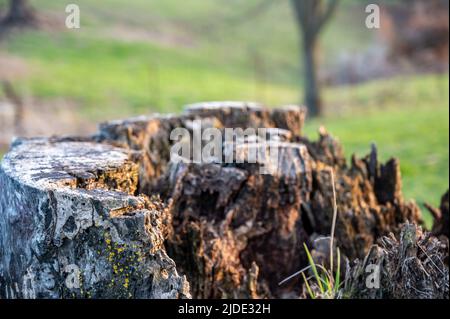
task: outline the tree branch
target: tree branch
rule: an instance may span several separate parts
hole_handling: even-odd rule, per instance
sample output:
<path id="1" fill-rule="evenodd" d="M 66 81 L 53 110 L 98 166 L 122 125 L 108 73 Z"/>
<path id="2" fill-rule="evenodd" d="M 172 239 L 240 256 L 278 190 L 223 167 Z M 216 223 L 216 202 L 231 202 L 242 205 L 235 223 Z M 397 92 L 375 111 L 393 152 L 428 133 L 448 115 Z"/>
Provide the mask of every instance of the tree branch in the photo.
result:
<path id="1" fill-rule="evenodd" d="M 319 33 L 322 28 L 330 19 L 335 12 L 340 0 L 328 0 L 327 3 L 326 7 L 323 12 L 322 15 L 317 17 L 317 23 L 315 29 L 315 33 Z"/>
<path id="2" fill-rule="evenodd" d="M 293 7 L 297 22 L 299 25 L 303 35 L 304 40 L 307 41 L 311 40 L 313 38 L 314 32 L 315 27 L 314 26 L 316 17 L 315 10 L 317 4 L 315 0 L 291 0 L 292 7 Z"/>

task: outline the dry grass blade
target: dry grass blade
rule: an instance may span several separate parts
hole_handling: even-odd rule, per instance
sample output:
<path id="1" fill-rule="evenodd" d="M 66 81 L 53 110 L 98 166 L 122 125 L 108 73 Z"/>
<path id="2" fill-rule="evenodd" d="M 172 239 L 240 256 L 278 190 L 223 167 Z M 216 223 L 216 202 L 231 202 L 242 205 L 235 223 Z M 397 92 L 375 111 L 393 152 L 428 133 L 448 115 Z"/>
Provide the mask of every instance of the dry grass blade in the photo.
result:
<path id="1" fill-rule="evenodd" d="M 294 278 L 299 275 L 304 273 L 306 271 L 312 267 L 310 266 L 308 266 L 298 271 L 284 279 L 277 284 L 280 285 L 281 285 L 293 278 Z"/>
<path id="2" fill-rule="evenodd" d="M 334 258 L 333 254 L 334 240 L 335 230 L 337 218 L 337 205 L 336 192 L 334 175 L 333 170 L 334 169 L 330 168 L 330 172 L 332 185 L 333 195 L 333 215 L 331 231 L 330 238 L 330 269 L 332 273 L 333 271 L 333 264 Z"/>

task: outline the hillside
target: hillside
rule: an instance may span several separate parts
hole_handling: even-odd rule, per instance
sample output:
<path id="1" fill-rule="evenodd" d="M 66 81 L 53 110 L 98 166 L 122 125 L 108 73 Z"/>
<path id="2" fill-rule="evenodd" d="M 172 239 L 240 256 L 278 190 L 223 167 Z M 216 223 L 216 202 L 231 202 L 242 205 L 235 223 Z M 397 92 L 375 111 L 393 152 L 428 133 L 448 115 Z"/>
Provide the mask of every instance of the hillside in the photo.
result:
<path id="1" fill-rule="evenodd" d="M 69 116 L 72 122 L 86 123 L 86 127 L 60 124 L 57 117 L 50 117 L 41 123 L 36 122 L 42 132 L 69 133 L 75 134 L 92 132 L 94 123 L 103 120 L 153 112 L 177 112 L 187 103 L 208 100 L 254 100 L 273 105 L 296 103 L 300 102 L 301 66 L 298 54 L 298 38 L 287 0 L 270 3 L 255 0 L 241 1 L 187 0 L 181 6 L 178 0 L 135 0 L 131 3 L 118 0 L 91 1 L 79 0 L 82 17 L 82 29 L 70 31 L 60 27 L 64 19 L 64 7 L 59 1 L 41 0 L 33 3 L 48 21 L 41 29 L 12 34 L 0 42 L 0 66 L 9 66 L 0 70 L 0 76 L 11 81 L 20 93 L 32 101 L 29 111 L 36 117 L 42 116 L 64 105 L 70 105 Z M 448 150 L 449 136 L 448 75 L 439 76 L 431 75 L 375 81 L 355 86 L 329 87 L 325 89 L 326 117 L 307 123 L 307 134 L 313 136 L 319 125 L 324 123 L 329 131 L 340 138 L 348 154 L 355 152 L 362 155 L 368 152 L 370 143 L 375 142 L 383 159 L 393 156 L 400 158 L 406 197 L 437 204 L 440 196 L 448 187 Z M 360 27 L 365 16 L 358 1 L 345 1 L 335 20 L 328 26 L 322 39 L 322 67 L 326 68 L 336 62 L 336 57 L 349 52 L 367 49 L 373 42 L 374 34 Z M 0 7 L 6 2 L 0 0 Z"/>

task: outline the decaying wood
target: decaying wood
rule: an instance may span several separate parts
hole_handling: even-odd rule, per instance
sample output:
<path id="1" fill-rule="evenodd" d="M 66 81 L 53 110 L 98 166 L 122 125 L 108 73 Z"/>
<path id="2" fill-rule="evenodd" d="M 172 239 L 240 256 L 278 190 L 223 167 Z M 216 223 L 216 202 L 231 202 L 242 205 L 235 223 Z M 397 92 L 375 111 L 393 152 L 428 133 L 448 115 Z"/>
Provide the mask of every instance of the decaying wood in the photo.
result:
<path id="1" fill-rule="evenodd" d="M 277 128 L 289 130 L 297 135 L 301 134 L 305 115 L 305 108 L 292 107 L 270 110 L 254 103 L 238 102 L 214 102 L 203 104 L 194 104 L 186 107 L 186 111 L 180 115 L 158 115 L 134 118 L 122 121 L 114 121 L 101 124 L 97 136 L 97 140 L 112 143 L 124 147 L 143 152 L 140 173 L 140 182 L 142 190 L 146 193 L 151 193 L 160 191 L 159 179 L 166 173 L 170 157 L 170 148 L 174 142 L 170 140 L 170 134 L 173 129 L 180 127 L 185 128 L 192 132 L 196 120 L 201 120 L 202 128 L 212 127 L 221 128 L 226 127 L 261 128 Z"/>
<path id="2" fill-rule="evenodd" d="M 392 234 L 381 238 L 378 245 L 374 245 L 362 262 L 356 261 L 354 265 L 349 267 L 343 294 L 347 298 L 353 298 L 418 299 L 449 299 L 449 274 L 448 269 L 443 260 L 448 257 L 448 250 L 443 243 L 429 233 L 423 232 L 421 228 L 413 224 L 406 223 L 402 228 L 400 235 L 396 236 Z M 367 284 L 367 272 L 374 274 L 372 286 Z"/>
<path id="3" fill-rule="evenodd" d="M 301 284 L 294 280 L 280 286 L 279 281 L 307 265 L 303 242 L 313 249 L 314 256 L 329 256 L 328 246 L 319 244 L 317 239 L 330 236 L 333 212 L 333 189 L 331 171 L 334 175 L 338 214 L 334 244 L 340 248 L 344 259 L 364 258 L 379 238 L 390 233 L 400 236 L 400 225 L 406 222 L 421 224 L 420 211 L 416 205 L 403 199 L 399 163 L 395 158 L 384 164 L 378 162 L 376 146 L 364 159 L 353 156 L 350 163 L 346 162 L 341 144 L 321 127 L 318 141 L 312 141 L 301 134 L 305 112 L 303 108 L 291 106 L 273 110 L 254 104 L 233 102 L 192 104 L 181 115 L 157 115 L 103 123 L 93 138 L 33 140 L 17 143 L 3 161 L 0 173 L 0 183 L 5 192 L 0 193 L 1 224 L 0 279 L 1 293 L 6 297 L 65 297 L 72 293 L 77 298 L 88 292 L 94 297 L 155 297 L 236 298 L 288 297 L 299 296 Z M 170 157 L 170 149 L 174 142 L 169 137 L 173 129 L 183 127 L 191 133 L 196 125 L 206 128 L 279 128 L 279 135 L 266 142 L 252 135 L 224 143 L 223 154 L 231 151 L 236 159 L 244 159 L 251 145 L 266 154 L 275 148 L 278 152 L 276 157 L 268 156 L 251 163 L 245 161 L 197 163 L 173 162 Z M 111 234 L 111 241 L 132 256 L 137 250 L 144 257 L 127 279 L 110 261 L 105 233 Z M 66 275 L 62 269 L 66 263 L 81 263 L 84 289 L 74 291 L 61 289 Z M 29 290 L 24 282 L 30 272 L 34 277 L 34 288 Z M 113 279 L 121 289 L 112 289 L 106 282 Z M 20 267 L 15 260 L 20 255 L 28 256 Z M 42 277 L 42 272 L 51 273 L 52 277 Z M 261 167 L 270 168 L 262 175 Z M 55 282 L 47 288 L 49 278 Z"/>
<path id="4" fill-rule="evenodd" d="M 446 247 L 447 253 L 449 249 L 449 231 L 450 227 L 449 220 L 450 216 L 449 215 L 449 190 L 441 197 L 441 203 L 439 209 L 435 208 L 428 204 L 424 204 L 433 216 L 434 220 L 433 226 L 431 232 L 434 236 L 438 237 L 440 240 Z M 449 264 L 448 253 L 445 259 L 445 262 L 448 267 Z"/>
<path id="5" fill-rule="evenodd" d="M 441 203 L 439 209 L 434 209 L 429 205 L 427 205 L 434 218 L 434 222 L 432 230 L 433 235 L 440 237 L 445 236 L 448 241 L 450 228 L 449 219 L 449 190 L 443 195 L 441 199 Z"/>
<path id="6" fill-rule="evenodd" d="M 336 232 L 337 244 L 348 258 L 362 258 L 380 235 L 399 232 L 398 225 L 406 221 L 420 223 L 420 212 L 415 204 L 404 201 L 401 192 L 401 180 L 398 160 L 393 159 L 384 164 L 378 162 L 375 146 L 368 157 L 361 159 L 354 157 L 348 168 L 340 143 L 322 128 L 318 142 L 313 142 L 301 136 L 299 130 L 303 124 L 302 108 L 291 108 L 269 111 L 254 105 L 218 103 L 190 105 L 182 118 L 192 120 L 192 116 L 205 119 L 215 127 L 280 127 L 289 131 L 284 142 L 279 144 L 281 168 L 272 174 L 262 175 L 258 172 L 260 164 L 185 164 L 171 165 L 168 157 L 160 171 L 158 185 L 159 190 L 171 204 L 174 231 L 166 244 L 182 273 L 187 274 L 192 286 L 193 297 L 247 297 L 252 294 L 241 289 L 250 276 L 249 270 L 254 262 L 259 270 L 258 284 L 259 295 L 281 297 L 298 285 L 294 282 L 289 286 L 278 287 L 279 281 L 306 264 L 306 258 L 302 247 L 303 241 L 314 247 L 314 238 L 330 235 L 332 211 L 332 190 L 330 168 L 335 171 L 339 216 Z M 132 140 L 134 136 L 142 136 L 140 140 L 151 141 L 162 132 L 156 130 L 157 134 L 139 131 L 134 125 L 131 134 L 125 129 L 120 140 Z M 144 153 L 151 154 L 160 143 L 143 144 Z M 163 127 L 168 121 L 160 117 L 151 119 Z M 236 142 L 234 150 L 238 152 L 242 143 Z M 101 127 L 104 132 L 109 130 L 110 125 L 106 124 Z"/>

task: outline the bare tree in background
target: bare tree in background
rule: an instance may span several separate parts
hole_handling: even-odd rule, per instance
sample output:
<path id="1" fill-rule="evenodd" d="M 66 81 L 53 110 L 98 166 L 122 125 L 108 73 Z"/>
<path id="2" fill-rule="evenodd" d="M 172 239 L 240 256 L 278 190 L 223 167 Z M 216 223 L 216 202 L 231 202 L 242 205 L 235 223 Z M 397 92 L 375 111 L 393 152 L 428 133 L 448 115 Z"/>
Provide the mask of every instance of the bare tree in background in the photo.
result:
<path id="1" fill-rule="evenodd" d="M 28 25 L 33 24 L 36 20 L 35 11 L 31 6 L 28 0 L 9 0 L 9 5 L 7 13 L 4 19 L 0 24 L 7 25 L 12 25 L 16 26 Z"/>
<path id="2" fill-rule="evenodd" d="M 290 0 L 295 14 L 298 27 L 302 36 L 302 42 L 304 78 L 305 103 L 308 109 L 310 116 L 316 116 L 320 115 L 322 106 L 317 73 L 317 55 L 318 37 L 325 24 L 329 21 L 336 9 L 339 0 Z"/>

